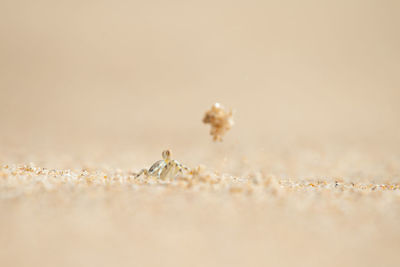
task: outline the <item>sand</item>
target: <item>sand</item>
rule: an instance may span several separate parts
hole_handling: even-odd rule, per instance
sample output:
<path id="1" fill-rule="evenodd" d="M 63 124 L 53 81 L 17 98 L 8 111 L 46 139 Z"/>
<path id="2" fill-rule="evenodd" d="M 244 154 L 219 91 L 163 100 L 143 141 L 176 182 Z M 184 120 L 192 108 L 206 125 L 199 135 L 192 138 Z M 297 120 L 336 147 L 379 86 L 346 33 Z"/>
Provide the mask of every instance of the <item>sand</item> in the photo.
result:
<path id="1" fill-rule="evenodd" d="M 399 266 L 400 236 L 400 127 L 399 120 L 400 78 L 398 74 L 400 58 L 398 1 L 248 1 L 168 1 L 97 2 L 83 1 L 7 1 L 0 2 L 0 266 L 327 266 Z M 194 175 L 183 175 L 167 181 L 134 177 L 134 173 L 160 159 L 164 149 L 171 149 L 173 158 L 197 171 Z M 234 125 L 224 136 L 222 142 L 212 142 L 209 125 L 202 124 L 204 113 L 217 101 L 234 110 Z"/>
<path id="2" fill-rule="evenodd" d="M 294 153 L 301 153 L 299 162 L 306 165 L 298 167 L 291 152 L 283 158 L 265 159 L 268 163 L 254 168 L 248 160 L 219 159 L 220 154 L 215 151 L 212 160 L 220 160 L 219 167 L 209 168 L 204 165 L 197 168 L 194 175 L 179 175 L 173 179 L 162 181 L 154 177 L 135 177 L 136 169 L 107 166 L 103 163 L 92 163 L 78 169 L 60 168 L 45 168 L 35 164 L 1 164 L 0 169 L 0 208 L 1 216 L 0 229 L 1 261 L 3 266 L 73 266 L 77 265 L 102 266 L 118 265 L 123 266 L 173 266 L 178 265 L 205 266 L 241 266 L 245 265 L 314 266 L 397 266 L 397 254 L 399 250 L 400 189 L 398 158 L 393 158 L 380 168 L 369 154 L 358 154 L 344 155 L 342 160 L 336 158 L 334 170 L 330 163 L 334 158 L 306 149 L 295 148 Z M 331 173 L 325 176 L 319 175 L 300 176 L 305 171 Z M 298 176 L 279 174 L 279 170 L 290 170 Z M 347 174 L 343 176 L 331 175 L 341 171 Z M 367 171 L 361 171 L 357 166 L 367 167 Z M 230 168 L 236 175 L 223 171 Z"/>

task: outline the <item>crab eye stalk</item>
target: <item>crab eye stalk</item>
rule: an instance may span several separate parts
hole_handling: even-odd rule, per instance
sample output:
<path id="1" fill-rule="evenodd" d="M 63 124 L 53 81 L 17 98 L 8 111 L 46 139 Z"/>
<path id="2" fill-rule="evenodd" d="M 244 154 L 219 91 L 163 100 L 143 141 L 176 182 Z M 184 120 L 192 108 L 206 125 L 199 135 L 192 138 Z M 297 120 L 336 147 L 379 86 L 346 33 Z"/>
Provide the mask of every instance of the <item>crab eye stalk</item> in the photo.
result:
<path id="1" fill-rule="evenodd" d="M 166 150 L 162 152 L 162 156 L 164 160 L 169 159 L 171 153 L 170 150 Z"/>

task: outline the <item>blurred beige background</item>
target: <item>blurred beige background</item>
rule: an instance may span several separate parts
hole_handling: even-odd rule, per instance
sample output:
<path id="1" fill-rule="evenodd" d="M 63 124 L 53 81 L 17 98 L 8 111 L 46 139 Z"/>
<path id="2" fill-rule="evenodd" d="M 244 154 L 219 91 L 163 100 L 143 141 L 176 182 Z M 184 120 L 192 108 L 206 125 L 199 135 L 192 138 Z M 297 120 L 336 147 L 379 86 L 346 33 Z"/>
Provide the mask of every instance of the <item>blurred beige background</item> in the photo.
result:
<path id="1" fill-rule="evenodd" d="M 207 127 L 200 123 L 204 111 L 217 101 L 236 110 L 236 126 L 226 137 L 225 146 L 248 145 L 267 150 L 275 143 L 285 144 L 302 138 L 314 142 L 345 142 L 386 143 L 399 148 L 400 51 L 399 16 L 400 5 L 397 1 L 127 1 L 4 1 L 0 2 L 0 112 L 2 145 L 13 143 L 20 148 L 27 147 L 32 156 L 44 148 L 53 151 L 82 155 L 82 147 L 104 151 L 115 149 L 121 152 L 136 150 L 150 151 L 153 158 L 167 145 L 183 155 L 189 147 L 195 155 L 200 147 L 211 147 Z"/>
<path id="2" fill-rule="evenodd" d="M 278 178 L 311 179 L 340 177 L 350 181 L 399 182 L 400 178 L 400 34 L 400 2 L 395 0 L 276 1 L 97 1 L 1 0 L 0 5 L 0 164 L 25 164 L 31 162 L 43 168 L 85 168 L 136 171 L 158 160 L 163 149 L 171 148 L 175 158 L 191 166 L 204 164 L 210 169 L 241 176 L 255 170 Z M 224 266 L 268 263 L 291 266 L 333 266 L 337 264 L 351 266 L 396 266 L 400 238 L 398 223 L 400 215 L 396 192 L 372 195 L 288 194 L 280 198 L 268 194 L 268 199 L 236 198 L 226 194 L 186 192 L 161 193 L 157 187 L 146 187 L 141 193 L 125 188 L 99 187 L 85 190 L 65 188 L 60 191 L 1 201 L 0 260 L 7 266 L 78 266 L 107 266 L 146 262 L 156 266 L 162 262 L 174 266 L 179 262 L 186 266 Z M 204 113 L 216 100 L 235 111 L 235 125 L 220 144 L 212 143 L 208 127 L 200 123 Z"/>

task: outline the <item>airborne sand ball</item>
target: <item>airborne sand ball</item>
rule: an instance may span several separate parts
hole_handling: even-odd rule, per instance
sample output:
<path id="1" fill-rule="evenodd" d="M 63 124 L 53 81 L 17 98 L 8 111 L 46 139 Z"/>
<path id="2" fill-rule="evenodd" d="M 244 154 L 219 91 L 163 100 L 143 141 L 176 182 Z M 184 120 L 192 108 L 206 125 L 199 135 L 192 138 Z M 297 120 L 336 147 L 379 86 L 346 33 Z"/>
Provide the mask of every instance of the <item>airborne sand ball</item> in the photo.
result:
<path id="1" fill-rule="evenodd" d="M 207 111 L 203 119 L 203 123 L 207 124 L 207 123 L 211 124 L 211 128 L 210 133 L 213 137 L 213 141 L 222 141 L 222 137 L 226 134 L 226 132 L 230 130 L 234 123 L 233 121 L 232 114 L 232 110 L 228 111 L 226 111 L 224 107 L 218 103 L 215 103 L 209 111 Z"/>

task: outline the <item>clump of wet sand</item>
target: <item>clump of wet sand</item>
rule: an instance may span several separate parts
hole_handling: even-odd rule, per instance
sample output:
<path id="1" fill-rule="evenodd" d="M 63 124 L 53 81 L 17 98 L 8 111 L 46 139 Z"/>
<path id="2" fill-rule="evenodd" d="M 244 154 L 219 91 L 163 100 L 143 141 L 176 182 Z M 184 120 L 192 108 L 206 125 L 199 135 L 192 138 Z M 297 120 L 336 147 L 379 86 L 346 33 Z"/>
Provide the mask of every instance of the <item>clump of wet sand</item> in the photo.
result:
<path id="1" fill-rule="evenodd" d="M 230 130 L 234 123 L 233 121 L 232 114 L 232 110 L 227 111 L 221 104 L 217 103 L 215 103 L 211 108 L 211 109 L 206 112 L 204 117 L 203 119 L 203 123 L 212 125 L 211 126 L 210 134 L 213 138 L 213 141 L 222 141 L 223 136 Z"/>

